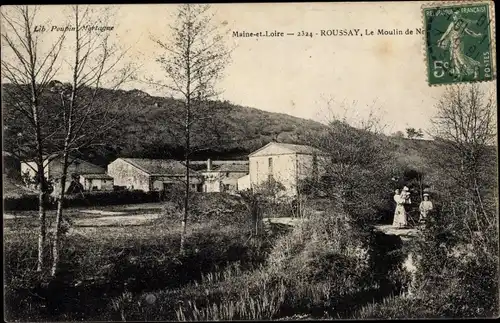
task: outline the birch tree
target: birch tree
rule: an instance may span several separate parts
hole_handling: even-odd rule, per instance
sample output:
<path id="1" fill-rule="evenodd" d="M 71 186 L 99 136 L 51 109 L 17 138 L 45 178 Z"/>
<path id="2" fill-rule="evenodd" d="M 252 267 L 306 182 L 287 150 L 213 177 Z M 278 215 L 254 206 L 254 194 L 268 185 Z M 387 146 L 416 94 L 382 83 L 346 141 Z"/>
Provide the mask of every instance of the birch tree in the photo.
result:
<path id="1" fill-rule="evenodd" d="M 108 26 L 112 15 L 111 8 L 95 8 L 91 6 L 80 6 L 76 5 L 71 8 L 71 21 L 75 29 L 66 36 L 69 48 L 68 63 L 71 68 L 71 82 L 67 84 L 62 84 L 56 89 L 60 98 L 61 118 L 59 119 L 61 134 L 58 148 L 62 158 L 62 170 L 57 201 L 56 226 L 52 252 L 53 256 L 51 275 L 56 275 L 58 268 L 61 243 L 63 212 L 68 168 L 72 161 L 72 153 L 101 143 L 105 134 L 118 125 L 124 116 L 123 112 L 119 117 L 113 113 L 113 102 L 101 94 L 105 91 L 101 87 L 105 85 L 109 88 L 115 89 L 133 76 L 134 68 L 129 64 L 124 64 L 123 57 L 126 52 L 116 45 L 112 40 L 113 34 L 107 31 L 99 32 L 89 29 L 85 26 L 95 26 L 104 27 Z M 120 106 L 119 108 L 126 113 L 129 107 Z"/>
<path id="2" fill-rule="evenodd" d="M 2 57 L 1 61 L 2 83 L 7 82 L 10 87 L 10 91 L 2 91 L 4 95 L 4 105 L 8 104 L 11 110 L 10 117 L 25 119 L 22 129 L 17 129 L 22 140 L 17 147 L 10 146 L 10 152 L 22 160 L 32 158 L 36 165 L 33 169 L 37 175 L 39 203 L 38 211 L 39 215 L 39 226 L 38 249 L 37 271 L 42 271 L 44 267 L 44 262 L 46 238 L 46 209 L 45 202 L 47 195 L 47 182 L 44 176 L 44 167 L 48 161 L 49 141 L 52 135 L 50 131 L 51 116 L 47 105 L 43 103 L 42 96 L 54 76 L 58 72 L 60 55 L 65 35 L 64 31 L 58 35 L 50 46 L 43 46 L 41 33 L 35 33 L 35 25 L 42 22 L 38 19 L 39 7 L 33 6 L 4 6 L 1 11 L 2 19 Z"/>
<path id="3" fill-rule="evenodd" d="M 152 39 L 162 52 L 156 61 L 161 67 L 167 81 L 149 81 L 168 93 L 182 98 L 182 108 L 183 114 L 182 131 L 184 143 L 185 183 L 184 205 L 180 246 L 180 253 L 184 251 L 186 228 L 189 211 L 190 187 L 190 161 L 193 150 L 192 139 L 194 128 L 203 124 L 203 120 L 210 120 L 210 107 L 213 99 L 219 94 L 215 86 L 222 76 L 223 71 L 229 60 L 229 51 L 226 47 L 222 35 L 221 28 L 214 23 L 214 15 L 210 13 L 210 5 L 179 5 L 175 21 L 170 27 L 171 38 L 165 40 L 152 37 Z"/>

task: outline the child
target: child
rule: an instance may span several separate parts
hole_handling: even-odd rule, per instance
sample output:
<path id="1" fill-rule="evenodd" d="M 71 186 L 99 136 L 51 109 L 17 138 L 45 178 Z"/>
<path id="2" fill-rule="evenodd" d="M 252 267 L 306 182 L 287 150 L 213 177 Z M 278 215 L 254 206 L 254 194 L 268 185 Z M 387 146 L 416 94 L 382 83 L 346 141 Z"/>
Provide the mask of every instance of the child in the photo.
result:
<path id="1" fill-rule="evenodd" d="M 424 222 L 429 212 L 433 210 L 433 206 L 432 202 L 429 199 L 429 195 L 428 193 L 424 193 L 423 195 L 423 199 L 424 199 L 420 204 L 419 208 L 420 212 L 420 215 L 419 222 Z"/>
<path id="2" fill-rule="evenodd" d="M 400 197 L 404 200 L 404 204 L 411 204 L 410 193 L 408 187 L 405 186 L 402 191 Z"/>

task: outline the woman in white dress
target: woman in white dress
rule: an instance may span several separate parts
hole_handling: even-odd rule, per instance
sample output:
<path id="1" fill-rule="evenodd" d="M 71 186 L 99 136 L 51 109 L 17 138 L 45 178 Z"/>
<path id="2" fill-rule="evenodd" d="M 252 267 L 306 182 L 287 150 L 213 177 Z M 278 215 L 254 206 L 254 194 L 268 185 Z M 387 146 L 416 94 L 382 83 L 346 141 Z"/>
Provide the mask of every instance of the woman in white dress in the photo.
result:
<path id="1" fill-rule="evenodd" d="M 400 194 L 399 190 L 396 190 L 393 198 L 396 203 L 396 207 L 394 216 L 393 225 L 394 227 L 401 228 L 406 227 L 408 223 L 407 222 L 407 216 L 406 211 L 404 207 L 404 205 L 406 202 L 405 196 L 407 192 L 403 190 L 404 191 Z"/>

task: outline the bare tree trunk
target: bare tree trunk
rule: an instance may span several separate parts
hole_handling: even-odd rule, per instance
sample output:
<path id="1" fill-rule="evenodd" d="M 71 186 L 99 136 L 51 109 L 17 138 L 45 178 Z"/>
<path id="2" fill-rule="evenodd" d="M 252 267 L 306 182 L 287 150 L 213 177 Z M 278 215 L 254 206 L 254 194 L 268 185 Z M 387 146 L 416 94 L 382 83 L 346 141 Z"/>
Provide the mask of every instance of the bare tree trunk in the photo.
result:
<path id="1" fill-rule="evenodd" d="M 63 146 L 63 171 L 60 180 L 60 190 L 59 194 L 56 218 L 56 225 L 53 246 L 53 259 L 51 271 L 51 276 L 55 276 L 57 272 L 60 256 L 59 256 L 61 233 L 61 228 L 65 194 L 65 187 L 68 168 L 69 148 L 73 132 L 73 112 L 75 105 L 75 100 L 77 88 L 80 51 L 79 25 L 80 27 L 79 20 L 78 9 L 76 9 L 75 22 L 76 26 L 76 39 L 75 62 L 73 73 L 71 97 L 68 111 L 64 110 L 64 118 L 66 134 Z M 61 92 L 61 99 L 62 105 L 64 108 L 64 92 Z"/>
<path id="2" fill-rule="evenodd" d="M 42 272 L 44 265 L 44 260 L 46 236 L 46 222 L 45 199 L 45 191 L 43 186 L 43 182 L 39 182 L 39 218 L 40 224 L 39 228 L 38 249 L 37 272 Z"/>
<path id="3" fill-rule="evenodd" d="M 182 228 L 180 246 L 180 254 L 184 253 L 184 248 L 187 229 L 187 220 L 189 212 L 189 208 L 190 186 L 189 188 L 190 183 L 189 176 L 190 176 L 189 171 L 189 157 L 185 157 L 186 169 L 186 183 L 184 201 L 184 211 L 182 223 Z"/>
<path id="4" fill-rule="evenodd" d="M 185 130 L 186 142 L 185 155 L 186 177 L 186 183 L 184 201 L 184 212 L 182 224 L 182 228 L 180 246 L 180 254 L 184 253 L 184 249 L 187 227 L 187 220 L 189 212 L 190 182 L 190 158 L 189 154 L 190 146 L 190 130 L 191 114 L 190 116 L 191 102 L 189 96 L 187 99 L 187 104 Z M 188 81 L 188 90 L 189 88 L 189 79 Z"/>
<path id="5" fill-rule="evenodd" d="M 255 199 L 251 201 L 251 210 L 253 217 L 255 232 L 256 237 L 259 233 L 259 223 L 260 213 L 259 215 L 260 209 L 259 211 L 257 200 Z"/>
<path id="6" fill-rule="evenodd" d="M 63 211 L 63 206 L 65 195 L 65 188 L 67 172 L 68 156 L 67 151 L 65 151 L 63 157 L 63 165 L 64 169 L 62 175 L 60 179 L 60 189 L 58 200 L 57 210 L 56 217 L 56 225 L 53 244 L 53 249 L 52 251 L 53 255 L 53 259 L 51 271 L 51 276 L 55 276 L 57 272 L 59 263 L 60 256 L 59 254 L 60 248 L 61 230 Z"/>
<path id="7" fill-rule="evenodd" d="M 39 219 L 40 223 L 39 226 L 38 249 L 37 272 L 42 272 L 44 265 L 45 247 L 46 241 L 46 212 L 45 208 L 46 192 L 46 187 L 44 173 L 43 160 L 43 156 L 40 149 L 38 149 L 38 170 L 39 192 Z"/>
<path id="8" fill-rule="evenodd" d="M 175 24 L 171 26 L 170 40 L 165 43 L 159 39 L 152 40 L 167 52 L 157 59 L 166 75 L 167 82 L 161 80 L 153 83 L 164 90 L 168 90 L 178 94 L 185 100 L 183 120 L 178 123 L 184 127 L 185 150 L 186 183 L 184 198 L 184 210 L 180 246 L 180 252 L 184 253 L 187 227 L 187 220 L 189 212 L 190 182 L 190 158 L 196 146 L 196 138 L 192 138 L 195 145 L 191 147 L 191 136 L 192 124 L 210 115 L 207 112 L 204 116 L 200 110 L 203 106 L 200 102 L 207 102 L 216 96 L 217 92 L 214 85 L 222 76 L 222 72 L 228 60 L 230 52 L 225 49 L 223 38 L 215 31 L 219 28 L 212 23 L 213 14 L 208 13 L 210 6 L 185 4 L 180 6 Z M 193 109 L 193 99 L 197 107 Z"/>
<path id="9" fill-rule="evenodd" d="M 47 183 L 44 176 L 44 158 L 46 134 L 46 123 L 47 111 L 39 107 L 39 97 L 46 87 L 51 81 L 57 72 L 56 65 L 64 38 L 64 32 L 59 36 L 49 50 L 41 50 L 37 37 L 33 35 L 35 22 L 40 23 L 36 17 L 38 10 L 36 6 L 19 6 L 10 9 L 8 14 L 3 9 L 1 13 L 2 21 L 2 48 L 14 54 L 9 60 L 8 53 L 2 61 L 2 75 L 6 80 L 17 88 L 18 94 L 11 97 L 14 108 L 28 121 L 25 125 L 26 129 L 30 130 L 34 133 L 33 142 L 37 148 L 31 148 L 29 144 L 28 149 L 36 156 L 37 172 L 39 188 L 39 218 L 40 222 L 38 242 L 37 272 L 41 272 L 44 267 L 44 262 L 46 238 L 46 201 L 48 190 Z M 24 87 L 29 86 L 29 93 Z"/>

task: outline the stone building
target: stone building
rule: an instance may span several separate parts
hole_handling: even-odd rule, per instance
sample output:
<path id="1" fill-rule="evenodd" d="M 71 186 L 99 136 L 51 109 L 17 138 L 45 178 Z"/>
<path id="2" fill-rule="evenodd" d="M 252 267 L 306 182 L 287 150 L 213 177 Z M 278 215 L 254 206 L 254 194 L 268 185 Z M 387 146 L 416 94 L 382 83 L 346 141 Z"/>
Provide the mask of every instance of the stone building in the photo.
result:
<path id="1" fill-rule="evenodd" d="M 235 192 L 239 190 L 238 185 L 238 179 L 247 175 L 249 170 L 248 161 L 216 161 L 214 166 L 214 162 L 208 159 L 206 169 L 202 173 L 204 179 L 203 192 Z"/>
<path id="2" fill-rule="evenodd" d="M 141 190 L 146 192 L 167 190 L 172 187 L 185 185 L 186 179 L 186 168 L 182 162 L 174 160 L 153 159 L 133 158 L 119 158 L 108 165 L 107 169 L 108 175 L 113 176 L 115 186 L 122 186 L 128 189 Z M 200 173 L 190 168 L 190 188 L 194 191 L 202 192 L 202 187 L 203 179 Z"/>
<path id="3" fill-rule="evenodd" d="M 65 187 L 66 189 L 70 186 L 72 179 L 79 176 L 81 181 L 83 175 L 87 177 L 93 175 L 98 177 L 106 175 L 106 169 L 99 166 L 78 158 L 70 157 Z M 44 174 L 47 179 L 53 183 L 55 192 L 59 190 L 60 180 L 63 170 L 63 161 L 62 157 L 52 156 L 47 156 L 45 159 L 44 170 Z M 21 162 L 21 176 L 24 180 L 29 179 L 29 182 L 25 182 L 28 186 L 33 184 L 35 180 L 37 167 L 35 161 L 29 161 L 25 162 Z M 103 186 L 107 189 L 113 189 L 113 185 L 111 181 L 111 185 Z"/>
<path id="4" fill-rule="evenodd" d="M 290 144 L 271 142 L 249 155 L 249 177 L 250 187 L 253 189 L 271 180 L 281 183 L 284 187 L 283 195 L 290 196 L 297 196 L 299 180 L 321 175 L 324 171 L 324 162 L 326 154 L 322 151 L 311 146 Z"/>
<path id="5" fill-rule="evenodd" d="M 114 178 L 106 174 L 80 174 L 80 183 L 82 184 L 85 191 L 98 191 L 113 190 L 114 184 Z"/>

